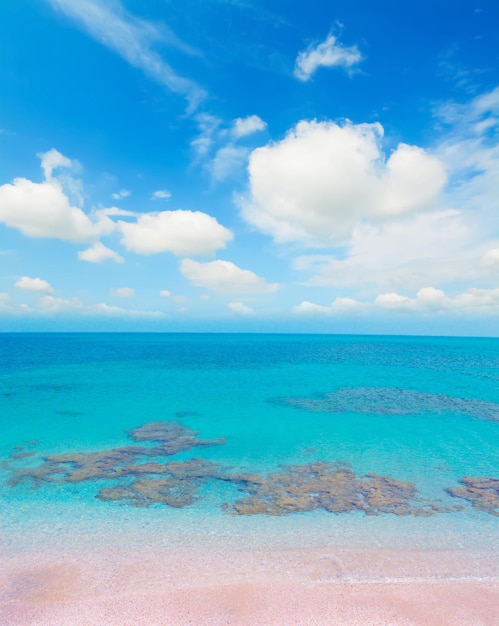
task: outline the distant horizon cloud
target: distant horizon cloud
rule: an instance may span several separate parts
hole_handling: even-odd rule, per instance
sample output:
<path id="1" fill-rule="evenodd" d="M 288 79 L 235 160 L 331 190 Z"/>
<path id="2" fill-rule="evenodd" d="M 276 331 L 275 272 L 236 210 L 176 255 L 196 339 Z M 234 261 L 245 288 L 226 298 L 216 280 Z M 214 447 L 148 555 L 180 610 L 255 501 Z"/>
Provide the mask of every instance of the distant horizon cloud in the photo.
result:
<path id="1" fill-rule="evenodd" d="M 456 313 L 466 315 L 489 315 L 499 313 L 499 288 L 489 289 L 469 288 L 453 297 L 447 295 L 443 290 L 432 287 L 426 287 L 419 290 L 414 297 L 403 295 L 396 292 L 378 294 L 373 301 L 362 301 L 352 298 L 337 298 L 329 305 L 321 305 L 306 301 L 302 301 L 299 305 L 292 307 L 292 313 L 304 316 L 322 316 L 339 315 L 368 312 L 376 309 L 401 313 L 439 314 L 446 313 Z"/>

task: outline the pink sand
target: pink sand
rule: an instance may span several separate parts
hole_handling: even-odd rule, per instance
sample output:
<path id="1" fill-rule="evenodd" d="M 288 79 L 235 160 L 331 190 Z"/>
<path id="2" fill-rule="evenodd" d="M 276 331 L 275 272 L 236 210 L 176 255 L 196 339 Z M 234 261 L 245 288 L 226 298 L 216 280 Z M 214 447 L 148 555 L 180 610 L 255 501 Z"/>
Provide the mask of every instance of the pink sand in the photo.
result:
<path id="1" fill-rule="evenodd" d="M 136 551 L 121 548 L 95 551 L 75 550 L 70 553 L 15 553 L 1 555 L 0 586 L 0 625 L 5 626 L 130 626 L 237 625 L 246 626 L 301 625 L 373 626 L 377 625 L 466 626 L 499 625 L 499 576 L 497 558 L 487 552 L 448 550 L 410 550 L 319 548 L 289 549 L 237 549 L 225 550 L 205 546 L 196 548 L 165 548 Z"/>

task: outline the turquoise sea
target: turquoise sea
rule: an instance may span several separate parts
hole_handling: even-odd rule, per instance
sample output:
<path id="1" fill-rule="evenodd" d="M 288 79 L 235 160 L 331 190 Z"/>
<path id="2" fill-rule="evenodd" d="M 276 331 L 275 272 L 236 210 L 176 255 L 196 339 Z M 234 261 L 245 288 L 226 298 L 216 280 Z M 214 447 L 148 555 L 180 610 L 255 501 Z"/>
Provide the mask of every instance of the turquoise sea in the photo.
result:
<path id="1" fill-rule="evenodd" d="M 0 473 L 1 539 L 5 547 L 21 549 L 54 539 L 54 532 L 64 542 L 64 529 L 103 538 L 110 533 L 127 532 L 140 545 L 147 527 L 156 532 L 193 529 L 233 535 L 269 530 L 269 540 L 321 542 L 325 535 L 344 543 L 451 545 L 493 547 L 498 543 L 499 467 L 499 339 L 461 338 L 258 334 L 0 334 Z"/>

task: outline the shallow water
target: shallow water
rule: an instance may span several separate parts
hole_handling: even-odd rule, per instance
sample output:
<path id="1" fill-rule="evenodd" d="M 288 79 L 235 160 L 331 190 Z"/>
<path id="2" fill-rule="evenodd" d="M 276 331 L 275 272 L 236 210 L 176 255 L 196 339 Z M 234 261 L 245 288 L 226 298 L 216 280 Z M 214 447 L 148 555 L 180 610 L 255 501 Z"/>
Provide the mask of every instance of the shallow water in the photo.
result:
<path id="1" fill-rule="evenodd" d="M 113 534 L 122 533 L 136 546 L 166 532 L 189 541 L 195 533 L 206 533 L 228 546 L 242 536 L 245 542 L 272 546 L 335 543 L 346 545 L 477 547 L 492 547 L 498 544 L 498 482 L 461 484 L 463 477 L 499 479 L 499 340 L 484 339 L 282 335 L 141 334 L 0 334 L 0 409 L 2 433 L 0 444 L 0 499 L 3 539 L 6 546 L 42 548 L 57 535 L 59 543 L 84 537 L 105 543 Z M 137 433 L 141 426 L 157 421 L 180 424 L 183 428 L 167 441 L 157 433 L 142 439 Z M 200 476 L 199 464 L 185 464 L 194 457 L 214 464 Z M 183 462 L 172 478 L 170 462 Z M 155 470 L 147 474 L 142 465 L 155 462 Z M 318 472 L 315 462 L 333 464 Z M 422 509 L 432 514 L 421 518 Z"/>

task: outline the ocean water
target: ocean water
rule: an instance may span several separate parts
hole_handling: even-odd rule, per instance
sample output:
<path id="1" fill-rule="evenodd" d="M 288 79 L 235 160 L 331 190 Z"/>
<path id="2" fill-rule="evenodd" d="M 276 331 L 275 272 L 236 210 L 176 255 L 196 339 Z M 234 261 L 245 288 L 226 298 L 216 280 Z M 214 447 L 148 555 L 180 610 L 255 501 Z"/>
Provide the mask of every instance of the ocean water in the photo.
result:
<path id="1" fill-rule="evenodd" d="M 217 535 L 229 544 L 235 537 L 270 545 L 320 545 L 325 542 L 347 545 L 475 547 L 496 550 L 499 543 L 499 339 L 260 334 L 67 334 L 0 334 L 0 517 L 3 548 L 32 549 L 80 537 L 103 542 L 122 532 L 137 547 L 154 533 Z"/>

